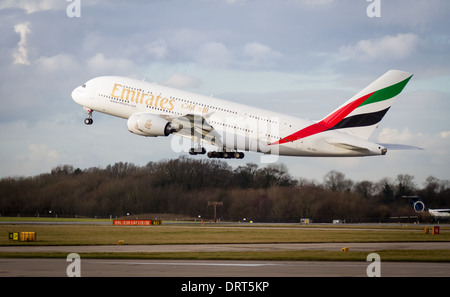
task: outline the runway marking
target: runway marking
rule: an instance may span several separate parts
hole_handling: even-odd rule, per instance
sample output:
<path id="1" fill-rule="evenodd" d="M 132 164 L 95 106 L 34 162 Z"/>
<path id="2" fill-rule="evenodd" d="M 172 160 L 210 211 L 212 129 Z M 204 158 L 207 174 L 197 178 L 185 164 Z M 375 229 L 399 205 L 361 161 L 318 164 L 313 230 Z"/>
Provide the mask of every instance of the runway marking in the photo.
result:
<path id="1" fill-rule="evenodd" d="M 140 265 L 168 265 L 191 266 L 226 266 L 249 267 L 271 266 L 275 266 L 280 264 L 262 263 L 210 263 L 202 262 L 198 263 L 178 262 L 129 262 L 125 261 L 121 262 L 115 261 L 97 261 L 99 262 L 94 262 L 92 263 L 114 264 Z"/>

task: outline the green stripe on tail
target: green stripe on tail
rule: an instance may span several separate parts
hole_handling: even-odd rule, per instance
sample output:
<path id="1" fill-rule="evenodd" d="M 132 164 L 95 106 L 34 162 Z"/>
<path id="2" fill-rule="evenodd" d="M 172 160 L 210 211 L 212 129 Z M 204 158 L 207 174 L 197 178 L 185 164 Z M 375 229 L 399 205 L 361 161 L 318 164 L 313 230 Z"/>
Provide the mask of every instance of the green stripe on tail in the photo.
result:
<path id="1" fill-rule="evenodd" d="M 359 107 L 369 104 L 378 102 L 390 99 L 398 95 L 404 88 L 409 81 L 411 79 L 412 75 L 411 76 L 404 80 L 398 83 L 393 85 L 377 91 L 360 105 Z"/>

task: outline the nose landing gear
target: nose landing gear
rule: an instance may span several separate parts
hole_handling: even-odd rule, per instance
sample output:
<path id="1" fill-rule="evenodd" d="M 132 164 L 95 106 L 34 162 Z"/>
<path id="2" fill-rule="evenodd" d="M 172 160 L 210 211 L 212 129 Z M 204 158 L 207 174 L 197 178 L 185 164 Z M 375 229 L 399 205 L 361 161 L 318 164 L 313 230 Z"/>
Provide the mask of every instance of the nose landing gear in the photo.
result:
<path id="1" fill-rule="evenodd" d="M 92 116 L 93 111 L 89 109 L 86 109 L 87 113 L 88 113 L 88 117 L 86 119 L 85 117 L 84 123 L 87 125 L 92 125 L 93 121 Z"/>

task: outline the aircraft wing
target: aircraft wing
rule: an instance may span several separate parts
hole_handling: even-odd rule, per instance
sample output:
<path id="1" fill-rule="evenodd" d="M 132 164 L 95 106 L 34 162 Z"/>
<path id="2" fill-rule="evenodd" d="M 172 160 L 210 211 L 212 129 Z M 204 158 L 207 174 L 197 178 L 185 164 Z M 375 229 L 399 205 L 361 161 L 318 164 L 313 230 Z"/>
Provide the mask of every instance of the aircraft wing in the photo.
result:
<path id="1" fill-rule="evenodd" d="M 204 115 L 194 114 L 187 114 L 182 116 L 176 117 L 171 117 L 170 120 L 173 124 L 178 125 L 180 129 L 179 129 L 173 134 L 179 135 L 183 137 L 190 138 L 195 143 L 202 141 L 218 146 L 222 146 L 222 136 L 208 123 L 207 119 L 212 113 Z"/>

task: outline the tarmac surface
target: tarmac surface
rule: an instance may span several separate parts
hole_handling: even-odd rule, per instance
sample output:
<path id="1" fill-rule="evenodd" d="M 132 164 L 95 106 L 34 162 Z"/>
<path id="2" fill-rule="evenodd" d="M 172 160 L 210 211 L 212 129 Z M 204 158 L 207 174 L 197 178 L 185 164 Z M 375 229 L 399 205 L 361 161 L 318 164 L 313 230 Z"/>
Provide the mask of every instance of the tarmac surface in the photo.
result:
<path id="1" fill-rule="evenodd" d="M 117 259 L 80 259 L 80 266 L 81 276 L 100 277 L 133 277 L 137 276 L 142 277 L 328 277 L 337 276 L 367 277 L 367 268 L 372 262 L 306 261 L 260 261 L 200 260 L 141 260 L 131 259 L 127 260 Z M 245 244 L 155 245 L 127 245 L 93 246 L 0 246 L 0 252 L 61 252 L 65 253 L 102 252 L 207 252 L 230 251 L 278 251 L 301 250 L 329 250 L 340 251 L 342 247 L 347 247 L 351 250 L 372 252 L 377 250 L 396 249 L 445 249 L 450 250 L 450 242 L 406 242 L 401 243 L 321 243 Z M 0 277 L 6 277 L 37 276 L 41 277 L 54 276 L 67 276 L 66 270 L 72 262 L 61 259 L 40 259 L 0 258 Z M 410 277 L 428 277 L 433 276 L 450 277 L 450 263 L 430 263 L 384 262 L 380 260 L 381 276 Z"/>
<path id="2" fill-rule="evenodd" d="M 85 277 L 225 277 L 229 278 L 240 277 L 368 277 L 367 270 L 372 262 L 306 261 L 238 261 L 194 260 L 140 260 L 132 259 L 128 260 L 122 259 L 80 259 L 80 276 Z M 53 259 L 49 258 L 41 259 L 0 258 L 0 277 L 66 277 L 68 267 L 72 262 L 61 259 Z M 380 276 L 385 277 L 450 277 L 450 263 L 436 263 L 384 262 L 380 261 Z"/>
<path id="3" fill-rule="evenodd" d="M 80 268 L 81 276 L 92 277 L 155 277 L 155 285 L 159 284 L 158 277 L 197 278 L 227 278 L 239 277 L 274 278 L 281 277 L 285 278 L 298 277 L 367 277 L 370 262 L 328 261 L 276 261 L 198 260 L 161 260 L 117 259 L 84 259 L 80 258 Z M 276 243 L 254 244 L 194 244 L 172 245 L 128 245 L 126 243 L 122 245 L 73 246 L 0 246 L 0 252 L 50 252 L 69 253 L 140 252 L 191 252 L 284 251 L 315 250 L 338 251 L 347 246 L 350 251 L 361 251 L 370 253 L 382 250 L 421 250 L 444 249 L 450 251 L 450 242 L 385 242 L 363 243 Z M 0 277 L 68 277 L 67 270 L 72 263 L 64 258 L 0 258 Z M 381 277 L 450 277 L 450 263 L 398 262 L 384 262 L 381 258 L 380 267 Z"/>
<path id="4" fill-rule="evenodd" d="M 109 245 L 87 246 L 0 246 L 0 252 L 62 252 L 67 253 L 110 252 L 207 252 L 218 252 L 222 251 L 226 252 L 235 251 L 281 251 L 304 250 L 315 250 L 340 251 L 344 247 L 348 247 L 352 251 L 367 251 L 369 252 L 379 250 L 402 250 L 419 249 L 423 250 L 440 249 L 446 249 L 450 250 L 450 242 L 376 242 L 372 243 L 295 243 L 249 244 L 194 244 L 172 245 Z"/>

